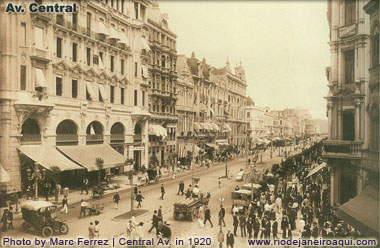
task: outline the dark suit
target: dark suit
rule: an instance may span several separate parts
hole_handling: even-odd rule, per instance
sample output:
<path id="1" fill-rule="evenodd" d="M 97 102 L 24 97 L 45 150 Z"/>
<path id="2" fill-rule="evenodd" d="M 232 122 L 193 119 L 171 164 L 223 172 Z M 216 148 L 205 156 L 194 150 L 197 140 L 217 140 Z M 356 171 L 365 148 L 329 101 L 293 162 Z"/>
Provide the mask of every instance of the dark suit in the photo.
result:
<path id="1" fill-rule="evenodd" d="M 235 214 L 233 217 L 234 234 L 236 237 L 237 235 L 237 230 L 239 223 L 238 218 Z"/>
<path id="2" fill-rule="evenodd" d="M 227 234 L 226 240 L 227 248 L 229 247 L 233 248 L 234 244 L 234 236 L 231 232 L 230 234 Z"/>

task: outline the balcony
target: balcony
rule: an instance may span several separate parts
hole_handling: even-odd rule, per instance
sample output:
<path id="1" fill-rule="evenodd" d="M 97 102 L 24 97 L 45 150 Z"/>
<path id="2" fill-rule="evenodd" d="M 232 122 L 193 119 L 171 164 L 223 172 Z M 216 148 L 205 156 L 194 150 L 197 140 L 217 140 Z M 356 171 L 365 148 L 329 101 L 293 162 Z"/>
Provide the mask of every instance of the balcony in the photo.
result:
<path id="1" fill-rule="evenodd" d="M 142 140 L 142 135 L 140 134 L 135 134 L 133 138 L 135 144 L 136 143 L 143 141 Z"/>
<path id="2" fill-rule="evenodd" d="M 41 134 L 23 134 L 21 138 L 21 143 L 28 143 L 41 142 Z"/>
<path id="3" fill-rule="evenodd" d="M 48 59 L 48 55 L 47 51 L 37 48 L 33 46 L 30 51 L 30 58 L 33 60 L 38 60 L 47 63 L 48 63 L 52 60 L 49 58 Z"/>
<path id="4" fill-rule="evenodd" d="M 90 142 L 94 141 L 92 142 L 102 141 L 104 140 L 103 135 L 104 134 L 87 134 L 87 138 L 86 136 L 87 141 L 92 141 Z"/>
<path id="5" fill-rule="evenodd" d="M 362 149 L 362 142 L 360 141 L 353 141 L 333 140 L 328 140 L 323 142 L 324 146 L 324 150 L 323 157 L 328 158 L 356 159 L 360 159 L 362 155 L 361 151 Z"/>
<path id="6" fill-rule="evenodd" d="M 111 134 L 110 137 L 111 142 L 114 141 L 112 142 L 119 141 L 124 141 L 125 137 L 124 138 L 124 134 L 120 133 L 122 134 Z"/>
<path id="7" fill-rule="evenodd" d="M 56 142 L 78 142 L 78 135 L 76 134 L 57 134 L 56 138 Z"/>

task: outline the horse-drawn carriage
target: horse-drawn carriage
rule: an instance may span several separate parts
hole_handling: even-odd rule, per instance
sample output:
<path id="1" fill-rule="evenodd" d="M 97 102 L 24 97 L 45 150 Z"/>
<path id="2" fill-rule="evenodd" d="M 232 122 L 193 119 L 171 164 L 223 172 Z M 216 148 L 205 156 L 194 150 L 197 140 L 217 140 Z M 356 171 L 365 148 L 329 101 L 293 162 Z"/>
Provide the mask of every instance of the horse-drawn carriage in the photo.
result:
<path id="1" fill-rule="evenodd" d="M 22 226 L 25 231 L 33 230 L 39 232 L 44 238 L 50 237 L 55 234 L 67 234 L 70 228 L 62 221 L 56 220 L 56 217 L 52 217 L 51 214 L 56 210 L 57 206 L 49 202 L 45 201 L 26 201 L 21 207 L 22 216 L 24 220 Z"/>
<path id="2" fill-rule="evenodd" d="M 201 192 L 200 197 L 191 199 L 186 199 L 180 202 L 178 202 L 174 203 L 174 209 L 173 216 L 175 220 L 178 220 L 181 213 L 185 218 L 189 217 L 193 222 L 197 217 L 198 215 L 199 207 L 202 205 L 208 205 L 210 197 L 210 196 L 209 192 L 205 197 Z"/>

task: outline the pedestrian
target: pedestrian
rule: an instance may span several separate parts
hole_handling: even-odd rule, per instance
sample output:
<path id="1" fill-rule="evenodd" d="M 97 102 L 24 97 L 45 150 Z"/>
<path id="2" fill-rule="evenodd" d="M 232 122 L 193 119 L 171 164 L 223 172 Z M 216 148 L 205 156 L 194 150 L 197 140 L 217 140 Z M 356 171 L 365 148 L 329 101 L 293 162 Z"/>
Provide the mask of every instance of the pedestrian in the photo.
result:
<path id="1" fill-rule="evenodd" d="M 299 232 L 302 234 L 304 232 L 305 222 L 303 219 L 303 217 L 300 217 L 299 226 Z"/>
<path id="2" fill-rule="evenodd" d="M 136 200 L 138 203 L 137 208 L 140 208 L 141 207 L 141 203 L 144 198 L 141 193 L 141 192 L 140 190 L 136 196 Z"/>
<path id="3" fill-rule="evenodd" d="M 233 248 L 234 246 L 234 236 L 229 229 L 227 232 L 226 238 L 226 242 L 227 248 Z"/>
<path id="4" fill-rule="evenodd" d="M 225 227 L 226 225 L 224 220 L 225 214 L 225 207 L 224 209 L 223 205 L 221 205 L 220 208 L 218 215 L 219 219 L 219 225 L 221 226 L 223 222 L 223 226 Z"/>
<path id="5" fill-rule="evenodd" d="M 135 184 L 133 189 L 135 197 L 136 195 L 137 197 L 138 192 L 138 188 L 137 184 Z"/>
<path id="6" fill-rule="evenodd" d="M 161 184 L 161 195 L 160 199 L 163 200 L 164 200 L 165 189 L 163 184 Z"/>
<path id="7" fill-rule="evenodd" d="M 88 194 L 88 184 L 89 182 L 87 177 L 84 177 L 82 181 L 82 189 L 80 194 L 83 194 L 83 191 L 85 191 L 87 196 Z"/>
<path id="8" fill-rule="evenodd" d="M 95 220 L 94 232 L 96 240 L 97 239 L 99 239 L 100 233 L 100 228 L 99 221 L 97 220 Z"/>
<path id="9" fill-rule="evenodd" d="M 133 235 L 133 231 L 134 227 L 131 220 L 129 220 L 126 228 L 126 234 L 127 238 L 132 240 L 134 238 Z"/>
<path id="10" fill-rule="evenodd" d="M 205 226 L 204 224 L 205 216 L 205 210 L 203 206 L 204 205 L 200 205 L 200 206 L 198 210 L 198 226 L 201 228 Z"/>
<path id="11" fill-rule="evenodd" d="M 6 232 L 8 227 L 8 209 L 4 209 L 3 214 L 1 219 L 2 225 L 1 231 L 4 232 Z"/>
<path id="12" fill-rule="evenodd" d="M 221 179 L 219 177 L 218 182 L 218 187 L 221 188 Z"/>
<path id="13" fill-rule="evenodd" d="M 85 218 L 86 217 L 86 213 L 87 203 L 83 200 L 85 199 L 81 199 L 80 210 L 80 214 L 79 218 L 83 218 L 81 217 Z M 95 224 L 96 226 L 96 223 Z"/>
<path id="14" fill-rule="evenodd" d="M 120 200 L 120 194 L 119 196 L 118 192 L 117 190 L 113 197 L 113 200 L 115 204 L 116 210 L 118 210 L 118 204 Z"/>
<path id="15" fill-rule="evenodd" d="M 50 199 L 48 199 L 50 188 L 50 183 L 46 182 L 44 185 L 45 200 L 47 201 Z"/>
<path id="16" fill-rule="evenodd" d="M 177 195 L 179 195 L 181 191 L 181 186 L 182 182 L 181 180 L 178 184 L 178 190 Z"/>
<path id="17" fill-rule="evenodd" d="M 7 215 L 8 228 L 9 230 L 14 229 L 13 224 L 13 207 L 10 207 Z"/>
<path id="18" fill-rule="evenodd" d="M 244 215 L 240 215 L 239 220 L 240 227 L 241 231 L 241 235 L 242 237 L 246 237 L 246 216 Z"/>
<path id="19" fill-rule="evenodd" d="M 180 186 L 180 190 L 182 197 L 184 195 L 184 191 L 185 185 L 183 180 L 181 180 Z"/>
<path id="20" fill-rule="evenodd" d="M 62 201 L 62 207 L 61 211 L 63 214 L 63 211 L 66 215 L 68 212 L 68 200 L 67 196 L 64 196 L 63 200 Z"/>
<path id="21" fill-rule="evenodd" d="M 211 225 L 211 229 L 213 226 L 213 225 L 211 221 L 211 212 L 207 205 L 204 207 L 206 208 L 205 212 L 205 216 L 204 225 L 206 225 L 206 222 L 209 221 Z"/>
<path id="22" fill-rule="evenodd" d="M 139 222 L 138 227 L 137 225 L 137 230 L 138 238 L 140 239 L 144 239 L 144 234 L 143 227 L 144 223 L 143 222 Z"/>
<path id="23" fill-rule="evenodd" d="M 288 237 L 288 233 L 287 232 L 289 229 L 289 223 L 288 219 L 286 215 L 284 215 L 281 222 L 282 238 L 284 239 Z"/>
<path id="24" fill-rule="evenodd" d="M 158 214 L 159 221 L 163 221 L 162 204 L 161 206 L 160 204 L 158 211 L 157 215 Z"/>
<path id="25" fill-rule="evenodd" d="M 158 221 L 159 223 L 159 218 L 157 214 L 157 210 L 154 210 L 154 212 L 152 218 L 152 226 L 149 230 L 148 233 L 150 233 L 151 232 L 153 228 L 155 228 L 157 232 Z"/>
<path id="26" fill-rule="evenodd" d="M 247 229 L 248 235 L 248 239 L 252 239 L 253 223 L 253 219 L 249 217 L 248 218 L 246 227 Z"/>
<path id="27" fill-rule="evenodd" d="M 89 234 L 89 239 L 91 240 L 95 238 L 95 231 L 93 222 L 90 222 L 90 224 L 88 228 Z"/>
<path id="28" fill-rule="evenodd" d="M 238 216 L 235 214 L 234 213 L 233 218 L 234 233 L 234 236 L 237 236 L 237 231 L 239 224 Z"/>
<path id="29" fill-rule="evenodd" d="M 260 228 L 260 225 L 259 220 L 260 219 L 256 218 L 253 223 L 254 237 L 254 239 L 257 239 L 258 237 L 259 232 Z"/>
<path id="30" fill-rule="evenodd" d="M 278 235 L 277 237 L 278 231 L 278 223 L 276 219 L 273 221 L 272 228 L 273 239 L 278 239 Z"/>
<path id="31" fill-rule="evenodd" d="M 60 193 L 61 189 L 61 185 L 58 183 L 57 182 L 55 189 L 55 202 L 58 202 L 59 200 Z"/>

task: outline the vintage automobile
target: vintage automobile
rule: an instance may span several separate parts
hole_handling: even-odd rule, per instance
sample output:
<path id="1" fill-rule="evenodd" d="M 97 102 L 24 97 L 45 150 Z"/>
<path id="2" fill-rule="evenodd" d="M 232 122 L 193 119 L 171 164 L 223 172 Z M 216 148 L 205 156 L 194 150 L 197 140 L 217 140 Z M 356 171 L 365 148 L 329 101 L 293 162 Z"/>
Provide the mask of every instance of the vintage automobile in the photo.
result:
<path id="1" fill-rule="evenodd" d="M 252 195 L 252 191 L 250 190 L 244 189 L 240 189 L 232 192 L 231 193 L 232 204 L 238 208 L 239 212 L 239 214 L 245 214 L 246 210 L 248 207 L 251 201 Z"/>
<path id="2" fill-rule="evenodd" d="M 186 199 L 182 201 L 174 203 L 174 207 L 173 216 L 175 220 L 179 220 L 179 216 L 182 214 L 185 218 L 189 217 L 193 222 L 198 216 L 199 207 L 202 205 L 208 205 L 210 197 L 210 193 L 208 193 L 205 197 L 201 192 L 200 197 L 191 199 Z"/>
<path id="3" fill-rule="evenodd" d="M 67 234 L 70 228 L 62 221 L 56 220 L 56 217 L 52 217 L 51 215 L 54 210 L 56 210 L 57 206 L 49 202 L 45 201 L 26 201 L 21 207 L 22 216 L 24 220 L 22 226 L 25 231 L 33 230 L 41 234 L 44 238 L 50 237 L 55 234 Z"/>
<path id="4" fill-rule="evenodd" d="M 236 177 L 235 178 L 235 179 L 237 182 L 244 181 L 248 174 L 248 172 L 244 170 L 240 170 Z"/>

